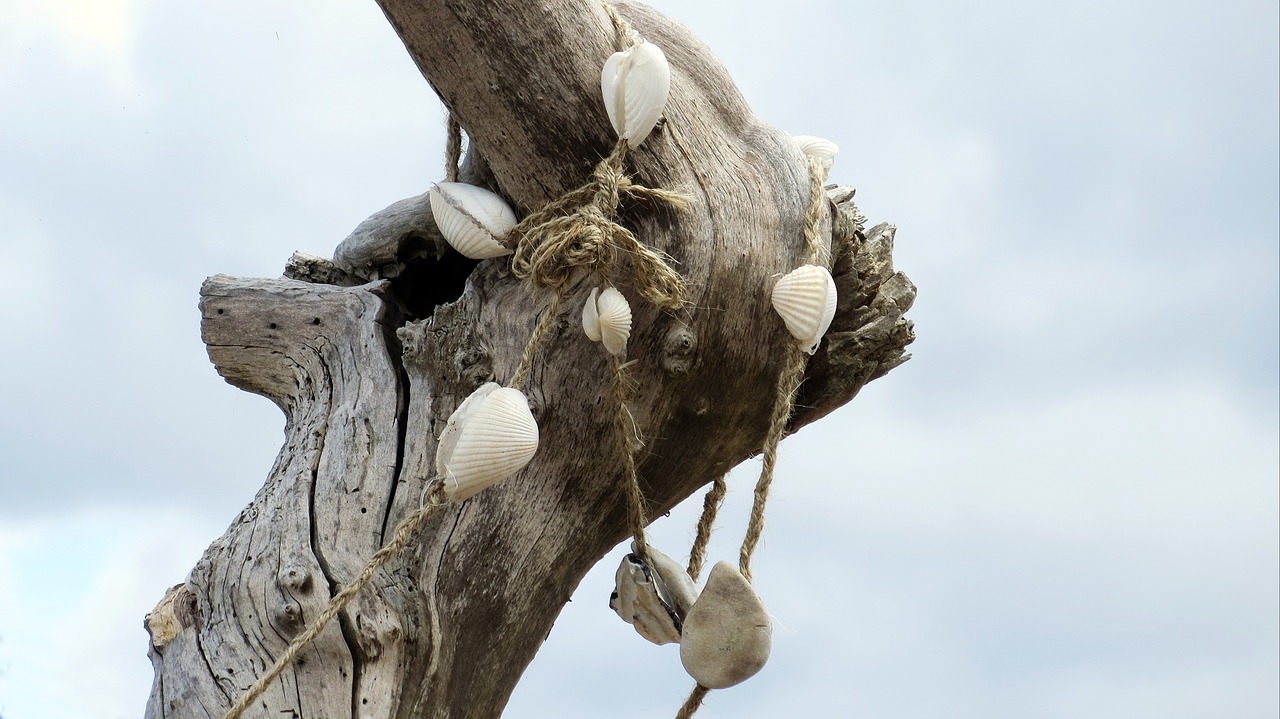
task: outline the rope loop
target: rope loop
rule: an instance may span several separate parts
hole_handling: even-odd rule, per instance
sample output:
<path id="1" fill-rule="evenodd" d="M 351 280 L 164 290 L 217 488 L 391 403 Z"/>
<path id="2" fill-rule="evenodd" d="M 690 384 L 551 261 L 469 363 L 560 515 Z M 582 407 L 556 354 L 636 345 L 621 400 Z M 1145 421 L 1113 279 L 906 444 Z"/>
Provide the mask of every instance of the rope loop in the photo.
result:
<path id="1" fill-rule="evenodd" d="M 632 182 L 623 165 L 628 146 L 620 140 L 609 155 L 598 164 L 587 183 L 555 200 L 528 216 L 509 232 L 504 241 L 514 244 L 512 271 L 518 278 L 559 291 L 565 291 L 575 269 L 582 268 L 610 281 L 620 269 L 624 258 L 630 265 L 633 287 L 646 299 L 661 309 L 676 310 L 685 304 L 687 292 L 683 279 L 670 265 L 675 261 L 664 253 L 642 243 L 632 232 L 617 221 L 617 207 L 624 198 L 685 209 L 690 199 L 678 193 L 645 187 Z"/>

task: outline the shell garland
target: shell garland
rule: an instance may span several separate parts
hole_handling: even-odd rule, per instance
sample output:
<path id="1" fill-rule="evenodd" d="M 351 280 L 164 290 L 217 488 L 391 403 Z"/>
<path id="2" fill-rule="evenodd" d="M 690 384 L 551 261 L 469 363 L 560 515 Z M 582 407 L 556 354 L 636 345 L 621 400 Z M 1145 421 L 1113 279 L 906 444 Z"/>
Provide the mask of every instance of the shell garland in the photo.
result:
<path id="1" fill-rule="evenodd" d="M 511 234 L 519 238 L 512 266 L 514 275 L 561 290 L 576 267 L 589 266 L 602 277 L 610 277 L 615 253 L 629 252 L 633 289 L 661 308 L 676 310 L 684 304 L 684 281 L 666 262 L 669 258 L 645 245 L 614 220 L 620 197 L 643 198 L 681 208 L 689 201 L 680 194 L 633 184 L 624 169 L 625 154 L 650 136 L 663 114 L 670 88 L 671 70 L 660 47 L 642 40 L 609 3 L 603 5 L 628 48 L 607 58 L 600 79 L 608 117 L 620 140 L 610 155 L 598 165 L 591 181 L 532 214 L 520 228 L 511 207 L 500 196 L 480 187 L 449 181 L 434 186 L 428 195 L 435 222 L 449 244 L 468 258 L 481 259 L 514 254 L 499 238 Z M 636 541 L 616 572 L 610 606 L 651 643 L 681 643 L 681 661 L 698 684 L 679 716 L 691 717 L 708 690 L 733 686 L 760 671 L 771 650 L 771 620 L 750 582 L 749 559 L 763 525 L 763 504 L 772 476 L 772 463 L 803 372 L 803 358 L 792 349 L 783 379 L 796 378 L 794 385 L 780 384 L 771 428 L 764 449 L 765 460 L 739 569 L 722 561 L 714 567 L 700 595 L 689 571 L 644 543 L 644 513 L 634 461 L 635 444 L 625 441 L 631 521 Z M 475 390 L 451 414 L 439 438 L 435 460 L 439 481 L 427 484 L 423 505 L 399 523 L 391 540 L 371 558 L 356 579 L 331 599 L 327 607 L 228 711 L 226 719 L 237 719 L 392 557 L 404 549 L 429 518 L 449 501 L 460 502 L 523 469 L 537 452 L 540 432 L 523 391 L 491 382 Z M 772 290 L 772 304 L 802 348 L 813 355 L 832 320 L 836 305 L 835 285 L 827 268 L 809 263 L 782 277 Z M 624 356 L 632 322 L 630 307 L 620 291 L 592 289 L 582 314 L 584 332 L 611 352 L 615 387 L 625 386 Z M 798 136 L 795 140 L 810 160 L 811 185 L 820 189 L 839 147 L 821 138 Z M 554 235 L 565 248 L 582 238 L 607 238 L 583 260 L 565 264 L 563 252 L 542 251 L 541 243 Z M 558 291 L 525 349 L 522 367 L 527 365 L 554 322 L 562 293 Z M 825 262 L 825 245 L 818 244 L 818 221 L 805 223 L 811 262 Z M 638 432 L 623 391 L 619 391 L 619 423 L 625 440 Z M 450 121 L 449 174 L 452 181 L 460 151 L 460 128 Z M 810 218 L 819 218 L 823 192 L 811 192 Z M 699 524 L 710 527 L 714 510 Z"/>

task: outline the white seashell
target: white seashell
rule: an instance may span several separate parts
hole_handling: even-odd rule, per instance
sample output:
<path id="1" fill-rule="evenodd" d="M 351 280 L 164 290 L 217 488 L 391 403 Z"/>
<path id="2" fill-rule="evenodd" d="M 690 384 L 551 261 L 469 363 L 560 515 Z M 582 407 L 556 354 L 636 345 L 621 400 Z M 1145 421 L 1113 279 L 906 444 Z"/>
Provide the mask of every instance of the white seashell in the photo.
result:
<path id="1" fill-rule="evenodd" d="M 755 675 L 766 663 L 771 651 L 771 619 L 763 603 L 743 575 L 733 565 L 722 561 L 713 566 L 703 591 L 688 613 L 683 628 L 680 652 L 682 663 L 686 670 L 700 685 L 713 689 L 721 689 L 733 686 Z"/>
<path id="2" fill-rule="evenodd" d="M 582 323 L 584 332 L 591 341 L 596 342 L 600 342 L 601 338 L 598 309 L 598 296 L 599 288 L 593 288 L 590 293 L 583 307 Z"/>
<path id="3" fill-rule="evenodd" d="M 836 309 L 837 296 L 834 281 L 829 272 L 823 267 L 805 264 L 780 278 L 772 290 L 772 301 L 774 308 L 783 319 L 788 329 L 809 355 L 815 353 L 822 337 L 829 327 Z"/>
<path id="4" fill-rule="evenodd" d="M 829 173 L 840 147 L 835 143 L 822 137 L 805 135 L 793 136 L 793 138 L 807 157 L 817 160 L 823 171 L 824 182 Z"/>
<path id="5" fill-rule="evenodd" d="M 584 306 L 582 319 L 584 332 L 592 341 L 602 342 L 609 353 L 619 356 L 624 354 L 631 330 L 632 318 L 630 306 L 624 296 L 616 288 L 609 287 L 600 292 L 597 287 L 592 289 Z"/>
<path id="6" fill-rule="evenodd" d="M 648 551 L 652 566 L 646 564 L 635 552 L 636 547 L 633 541 L 632 553 L 625 556 L 615 575 L 615 590 L 611 595 L 609 605 L 643 637 L 656 644 L 680 642 L 683 618 L 697 600 L 697 589 L 683 567 L 667 556 L 649 546 Z"/>
<path id="7" fill-rule="evenodd" d="M 682 619 L 697 600 L 698 591 L 692 579 L 683 566 L 663 553 L 651 547 L 647 547 L 651 568 L 660 580 L 657 585 L 660 595 L 676 612 Z M 633 554 L 637 551 L 634 540 L 631 546 Z"/>
<path id="8" fill-rule="evenodd" d="M 483 259 L 511 254 L 513 251 L 494 239 L 504 235 L 517 224 L 514 211 L 501 197 L 483 188 L 463 183 L 444 182 L 436 185 L 430 190 L 429 197 L 434 220 L 447 241 L 460 253 L 472 259 Z"/>
<path id="9" fill-rule="evenodd" d="M 522 392 L 490 382 L 476 390 L 454 411 L 440 437 L 436 455 L 436 471 L 444 479 L 446 494 L 450 500 L 461 501 L 522 469 L 537 451 L 539 438 L 538 427 L 530 411 L 527 399 Z"/>
<path id="10" fill-rule="evenodd" d="M 663 52 L 657 45 L 643 41 L 627 50 L 610 55 L 604 66 L 601 79 L 603 98 L 610 121 L 618 136 L 626 140 L 631 147 L 636 147 L 647 138 L 661 116 L 668 97 L 670 85 L 670 68 Z"/>

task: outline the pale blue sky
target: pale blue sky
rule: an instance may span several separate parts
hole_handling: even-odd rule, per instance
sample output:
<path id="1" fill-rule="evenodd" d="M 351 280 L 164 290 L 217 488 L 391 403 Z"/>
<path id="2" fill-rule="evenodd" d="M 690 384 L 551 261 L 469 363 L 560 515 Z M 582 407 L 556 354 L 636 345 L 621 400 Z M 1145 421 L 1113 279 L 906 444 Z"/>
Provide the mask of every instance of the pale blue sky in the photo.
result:
<path id="1" fill-rule="evenodd" d="M 916 356 L 851 404 L 784 443 L 769 527 L 754 574 L 777 624 L 772 661 L 753 681 L 712 695 L 700 716 L 1020 719 L 1274 717 L 1280 710 L 1280 535 L 1278 530 L 1280 307 L 1280 22 L 1276 2 L 663 2 L 654 4 L 694 28 L 727 64 L 759 115 L 796 134 L 820 134 L 841 144 L 832 180 L 856 186 L 864 215 L 898 224 L 897 263 L 918 285 Z M 0 6 L 0 524 L 0 715 L 7 719 L 112 719 L 140 716 L 151 678 L 141 618 L 253 496 L 278 449 L 283 419 L 271 403 L 229 387 L 214 372 L 199 341 L 198 286 L 211 273 L 275 277 L 295 249 L 325 256 L 365 216 L 441 178 L 442 121 L 436 99 L 371 1 L 174 3 L 145 0 L 11 0 Z M 691 685 L 674 648 L 649 646 L 606 608 L 618 551 L 590 573 L 513 697 L 506 717 L 671 717 Z M 755 464 L 737 472 L 713 556 L 731 556 L 743 527 Z M 653 544 L 679 559 L 687 552 L 698 507 L 686 506 L 654 524 Z"/>

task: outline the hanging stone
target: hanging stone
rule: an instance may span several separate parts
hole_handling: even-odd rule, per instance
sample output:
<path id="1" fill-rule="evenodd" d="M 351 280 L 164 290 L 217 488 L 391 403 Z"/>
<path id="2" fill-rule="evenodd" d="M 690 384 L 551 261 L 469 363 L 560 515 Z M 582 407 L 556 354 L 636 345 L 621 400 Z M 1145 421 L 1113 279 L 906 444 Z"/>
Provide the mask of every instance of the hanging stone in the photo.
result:
<path id="1" fill-rule="evenodd" d="M 755 675 L 766 664 L 771 648 L 771 620 L 763 604 L 745 577 L 730 563 L 722 561 L 714 566 L 702 591 L 684 621 L 680 651 L 682 663 L 686 670 L 700 685 L 712 689 L 722 689 L 736 685 Z"/>

